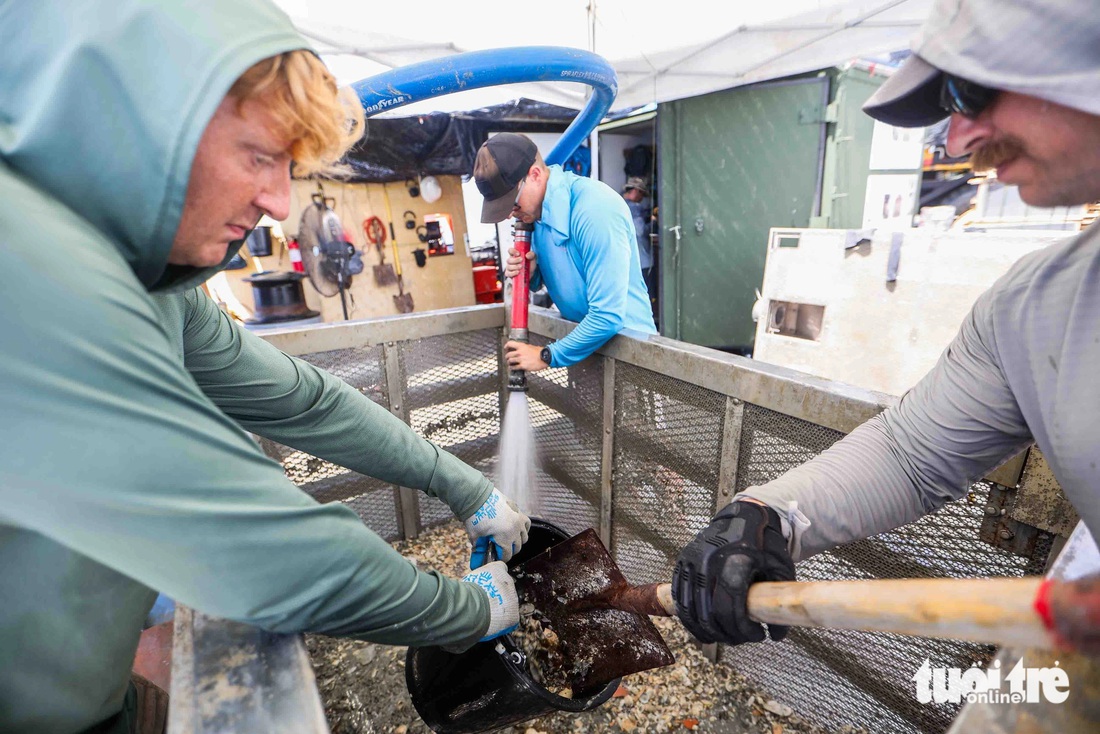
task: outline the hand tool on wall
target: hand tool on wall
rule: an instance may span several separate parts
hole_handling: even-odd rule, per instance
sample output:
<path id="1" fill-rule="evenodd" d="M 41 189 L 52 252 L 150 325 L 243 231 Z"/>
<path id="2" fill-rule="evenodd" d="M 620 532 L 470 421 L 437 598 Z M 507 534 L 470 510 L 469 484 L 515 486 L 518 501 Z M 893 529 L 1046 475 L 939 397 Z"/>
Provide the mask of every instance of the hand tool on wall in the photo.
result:
<path id="1" fill-rule="evenodd" d="M 397 278 L 392 265 L 385 262 L 384 248 L 383 246 L 387 238 L 385 226 L 377 216 L 372 216 L 364 220 L 363 225 L 364 232 L 368 242 L 374 246 L 378 254 L 379 263 L 373 267 L 373 271 L 376 285 L 385 286 L 396 283 Z"/>
<path id="2" fill-rule="evenodd" d="M 400 313 L 408 313 L 414 310 L 414 306 L 412 294 L 404 292 L 404 287 L 399 252 L 397 247 L 396 234 L 390 201 L 386 184 L 382 184 L 383 193 L 391 237 L 391 242 L 394 261 L 394 268 L 399 292 L 393 298 L 395 305 Z"/>

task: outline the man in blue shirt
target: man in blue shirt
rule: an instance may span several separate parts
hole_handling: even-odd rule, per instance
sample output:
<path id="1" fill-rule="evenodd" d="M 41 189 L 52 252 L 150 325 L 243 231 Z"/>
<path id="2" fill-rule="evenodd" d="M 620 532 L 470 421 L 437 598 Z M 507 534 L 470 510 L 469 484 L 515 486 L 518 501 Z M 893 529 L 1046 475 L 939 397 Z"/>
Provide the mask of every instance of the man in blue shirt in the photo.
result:
<path id="1" fill-rule="evenodd" d="M 474 178 L 484 198 L 482 223 L 498 223 L 511 216 L 534 226 L 531 254 L 531 290 L 544 284 L 564 317 L 580 323 L 567 337 L 544 348 L 510 340 L 504 347 L 510 367 L 530 371 L 567 366 L 583 360 L 625 327 L 649 334 L 657 334 L 639 262 L 633 220 L 623 198 L 602 182 L 577 176 L 556 165 L 547 167 L 533 142 L 522 134 L 502 133 L 490 138 L 479 150 L 474 169 Z M 512 278 L 519 272 L 522 261 L 515 249 L 510 249 L 505 275 Z"/>

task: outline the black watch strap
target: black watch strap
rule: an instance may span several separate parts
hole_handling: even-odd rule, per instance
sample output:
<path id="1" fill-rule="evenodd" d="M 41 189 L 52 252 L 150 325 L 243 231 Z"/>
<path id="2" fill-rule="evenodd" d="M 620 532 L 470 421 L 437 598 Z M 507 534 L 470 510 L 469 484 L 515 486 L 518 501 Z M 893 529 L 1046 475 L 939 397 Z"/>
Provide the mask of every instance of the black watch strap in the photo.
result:
<path id="1" fill-rule="evenodd" d="M 546 346 L 541 349 L 540 354 L 540 358 L 543 362 L 549 366 L 551 363 L 552 355 L 549 346 Z"/>

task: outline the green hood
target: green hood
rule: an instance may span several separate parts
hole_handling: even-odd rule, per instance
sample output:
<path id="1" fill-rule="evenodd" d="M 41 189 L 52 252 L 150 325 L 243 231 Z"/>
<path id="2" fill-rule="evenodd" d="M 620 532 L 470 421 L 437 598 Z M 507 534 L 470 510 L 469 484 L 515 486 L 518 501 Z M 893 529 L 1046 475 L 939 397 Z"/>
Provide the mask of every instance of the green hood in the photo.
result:
<path id="1" fill-rule="evenodd" d="M 169 2 L 150 0 L 117 0 L 113 2 L 73 2 L 69 0 L 0 0 L 0 26 L 10 33 L 0 48 L 0 160 L 27 181 L 48 193 L 106 235 L 148 290 L 176 290 L 196 285 L 218 270 L 168 266 L 167 259 L 181 216 L 193 157 L 205 127 L 233 82 L 255 62 L 288 50 L 308 47 L 283 12 L 265 0 L 218 0 L 214 2 Z"/>

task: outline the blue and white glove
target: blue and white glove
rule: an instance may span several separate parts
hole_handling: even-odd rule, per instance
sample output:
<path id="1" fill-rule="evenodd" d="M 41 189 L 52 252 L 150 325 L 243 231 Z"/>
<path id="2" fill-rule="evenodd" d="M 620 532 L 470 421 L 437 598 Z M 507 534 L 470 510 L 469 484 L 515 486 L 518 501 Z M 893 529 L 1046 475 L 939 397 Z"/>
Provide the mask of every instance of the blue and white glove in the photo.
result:
<path id="1" fill-rule="evenodd" d="M 506 564 L 502 561 L 493 561 L 464 576 L 462 581 L 476 585 L 489 597 L 490 623 L 487 631 L 481 642 L 512 632 L 519 624 L 519 604 L 514 581 L 509 574 Z"/>
<path id="2" fill-rule="evenodd" d="M 508 562 L 527 540 L 531 522 L 528 516 L 519 511 L 515 503 L 508 499 L 494 488 L 484 504 L 470 517 L 465 521 L 465 527 L 473 547 L 470 564 L 470 569 L 476 569 L 489 562 L 489 548 L 491 543 L 495 546 L 497 559 Z"/>

